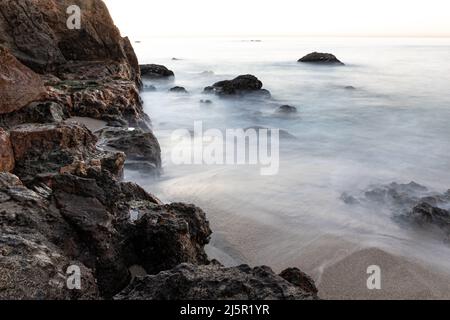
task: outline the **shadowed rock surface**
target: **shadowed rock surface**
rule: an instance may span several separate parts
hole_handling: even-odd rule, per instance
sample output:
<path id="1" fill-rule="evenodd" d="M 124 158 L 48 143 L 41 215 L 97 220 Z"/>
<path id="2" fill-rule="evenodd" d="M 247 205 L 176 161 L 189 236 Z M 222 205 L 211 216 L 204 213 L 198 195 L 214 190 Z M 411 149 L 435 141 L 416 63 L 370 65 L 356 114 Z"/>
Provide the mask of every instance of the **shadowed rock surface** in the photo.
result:
<path id="1" fill-rule="evenodd" d="M 174 77 L 174 72 L 170 70 L 166 67 L 162 65 L 152 64 L 149 64 L 145 65 L 141 65 L 140 68 L 141 72 L 141 76 L 144 78 L 155 79 L 161 79 Z"/>
<path id="2" fill-rule="evenodd" d="M 344 63 L 343 63 L 336 58 L 337 57 L 333 55 L 334 54 L 313 52 L 309 54 L 298 60 L 298 62 L 307 63 L 328 64 L 344 65 Z"/>
<path id="3" fill-rule="evenodd" d="M 127 159 L 126 164 L 131 162 L 135 165 L 139 162 L 144 162 L 152 167 L 154 171 L 158 173 L 161 169 L 161 149 L 158 141 L 152 132 L 145 132 L 140 129 L 129 130 L 125 131 L 118 128 L 109 128 L 109 127 L 96 132 L 99 136 L 101 146 L 126 153 Z"/>
<path id="4" fill-rule="evenodd" d="M 226 80 L 218 82 L 209 87 L 204 88 L 204 93 L 214 93 L 220 96 L 249 95 L 264 98 L 270 98 L 270 92 L 262 88 L 263 84 L 258 78 L 252 75 L 241 75 L 232 80 Z"/>
<path id="5" fill-rule="evenodd" d="M 190 264 L 183 264 L 171 270 L 165 271 L 155 275 L 136 279 L 120 294 L 114 298 L 118 300 L 277 300 L 281 299 L 294 300 L 316 299 L 317 289 L 307 290 L 288 281 L 277 275 L 268 267 L 257 267 L 253 269 L 246 265 L 230 268 L 223 267 L 216 263 L 205 266 L 198 266 Z"/>

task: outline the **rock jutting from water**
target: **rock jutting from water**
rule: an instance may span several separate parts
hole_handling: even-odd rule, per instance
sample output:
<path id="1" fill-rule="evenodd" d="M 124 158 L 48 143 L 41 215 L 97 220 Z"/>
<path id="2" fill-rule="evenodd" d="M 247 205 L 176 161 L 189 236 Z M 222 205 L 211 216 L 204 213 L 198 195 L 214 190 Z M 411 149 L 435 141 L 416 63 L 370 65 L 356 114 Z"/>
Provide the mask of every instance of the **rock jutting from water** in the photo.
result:
<path id="1" fill-rule="evenodd" d="M 250 96 L 264 98 L 270 98 L 271 96 L 270 92 L 263 88 L 263 83 L 256 77 L 252 75 L 241 75 L 231 80 L 226 80 L 218 82 L 204 89 L 204 93 L 213 93 L 220 96 Z"/>
<path id="2" fill-rule="evenodd" d="M 166 67 L 162 65 L 152 64 L 147 64 L 145 65 L 140 65 L 140 69 L 142 78 L 155 79 L 165 79 L 172 78 L 175 76 L 174 72 L 170 70 Z"/>
<path id="3" fill-rule="evenodd" d="M 328 53 L 324 53 L 314 52 L 305 56 L 298 60 L 298 62 L 305 63 L 325 64 L 336 65 L 345 65 L 341 61 L 337 59 L 335 55 Z"/>

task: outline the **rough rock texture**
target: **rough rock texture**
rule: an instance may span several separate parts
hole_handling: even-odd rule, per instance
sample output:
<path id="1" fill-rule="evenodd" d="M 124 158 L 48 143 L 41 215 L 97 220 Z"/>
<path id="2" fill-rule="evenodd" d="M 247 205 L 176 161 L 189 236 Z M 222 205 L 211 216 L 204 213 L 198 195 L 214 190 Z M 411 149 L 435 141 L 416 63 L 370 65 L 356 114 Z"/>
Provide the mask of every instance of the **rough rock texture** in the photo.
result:
<path id="1" fill-rule="evenodd" d="M 344 65 L 344 63 L 343 63 L 336 58 L 336 56 L 332 55 L 334 54 L 313 52 L 309 54 L 298 60 L 298 62 L 309 63 L 327 64 L 331 64 Z"/>
<path id="2" fill-rule="evenodd" d="M 152 132 L 146 132 L 140 129 L 130 130 L 125 131 L 118 128 L 107 127 L 96 133 L 99 137 L 101 146 L 109 150 L 114 150 L 124 152 L 127 157 L 126 166 L 130 166 L 132 170 L 138 166 L 142 167 L 147 167 L 147 173 L 159 173 L 161 169 L 161 149 L 158 141 Z"/>
<path id="3" fill-rule="evenodd" d="M 198 266 L 190 264 L 183 264 L 171 270 L 165 271 L 155 275 L 137 279 L 120 294 L 114 298 L 118 300 L 239 300 L 275 300 L 279 299 L 300 300 L 317 298 L 315 287 L 311 292 L 290 282 L 275 274 L 269 267 L 261 267 L 251 268 L 245 265 L 232 268 L 225 268 L 217 264 L 211 264 L 207 266 Z"/>
<path id="4" fill-rule="evenodd" d="M 125 159 L 124 155 L 119 153 L 113 154 L 103 152 L 97 149 L 95 145 L 97 138 L 84 126 L 74 123 L 57 123 L 53 124 L 25 124 L 12 128 L 10 132 L 11 140 L 15 158 L 16 166 L 14 172 L 23 179 L 28 181 L 37 175 L 69 172 L 83 173 L 87 167 L 92 166 L 110 170 L 113 174 L 121 175 Z"/>
<path id="5" fill-rule="evenodd" d="M 9 133 L 4 130 L 0 127 L 0 172 L 9 172 L 13 170 L 14 168 L 15 163 L 13 150 L 10 139 Z"/>
<path id="6" fill-rule="evenodd" d="M 148 64 L 146 65 L 141 65 L 140 67 L 141 75 L 143 78 L 154 79 L 161 79 L 174 77 L 174 72 L 170 70 L 166 67 L 161 65 L 153 64 Z"/>
<path id="7" fill-rule="evenodd" d="M 0 299 L 99 299 L 99 294 L 92 271 L 84 266 L 81 262 L 66 256 L 59 246 L 70 242 L 69 226 L 65 223 L 55 208 L 51 206 L 48 197 L 50 193 L 48 189 L 43 187 L 37 188 L 39 192 L 26 188 L 16 176 L 6 173 L 0 173 Z M 80 267 L 83 279 L 82 284 L 82 290 L 68 290 L 66 283 L 66 270 L 71 265 L 76 265 Z"/>
<path id="8" fill-rule="evenodd" d="M 10 48 L 16 57 L 30 67 L 41 72 L 48 72 L 53 71 L 69 61 L 115 61 L 121 63 L 128 71 L 130 79 L 139 79 L 139 73 L 134 52 L 130 49 L 129 40 L 121 38 L 119 30 L 115 27 L 105 4 L 100 0 L 3 0 L 0 4 L 0 43 Z M 81 10 L 81 30 L 70 30 L 66 24 L 68 17 L 66 10 L 70 5 L 78 5 Z"/>
<path id="9" fill-rule="evenodd" d="M 0 234 L 5 237 L 9 235 L 18 241 L 24 237 L 30 247 L 30 256 L 42 248 L 42 257 L 35 257 L 49 262 L 48 274 L 41 279 L 35 276 L 29 279 L 40 290 L 41 298 L 70 298 L 59 291 L 54 293 L 48 286 L 48 278 L 53 272 L 69 265 L 68 261 L 79 261 L 79 265 L 90 270 L 88 280 L 95 276 L 100 294 L 104 297 L 110 297 L 126 286 L 131 278 L 128 268 L 137 264 L 143 266 L 148 273 L 156 273 L 184 262 L 197 263 L 207 263 L 206 256 L 203 247 L 208 241 L 210 232 L 205 216 L 199 208 L 183 205 L 164 205 L 157 199 L 133 183 L 121 183 L 114 179 L 108 172 L 89 167 L 85 175 L 60 174 L 42 177 L 33 181 L 27 189 L 16 176 L 2 174 L 0 178 Z M 0 270 L 10 268 L 29 259 L 25 252 L 21 255 L 22 246 L 18 244 L 10 260 L 0 259 Z M 16 296 L 32 294 L 13 286 L 9 290 L 8 296 Z M 27 269 L 17 270 L 23 278 L 37 266 L 30 264 Z M 61 284 L 64 278 L 63 274 L 55 274 L 59 280 L 54 284 L 65 292 Z M 0 286 L 7 286 L 6 282 L 0 281 Z M 19 242 L 10 242 L 9 247 Z M 14 279 L 10 279 L 8 283 L 14 283 Z"/>
<path id="10" fill-rule="evenodd" d="M 6 128 L 12 128 L 19 125 L 29 123 L 54 123 L 61 122 L 69 118 L 68 106 L 61 104 L 49 101 L 44 101 L 42 102 L 35 102 L 31 103 L 25 107 L 17 111 L 6 114 L 0 115 L 0 126 L 4 126 Z"/>
<path id="11" fill-rule="evenodd" d="M 290 268 L 281 272 L 280 275 L 282 278 L 302 289 L 306 292 L 313 293 L 311 294 L 317 295 L 318 291 L 312 278 L 297 268 Z"/>
<path id="12" fill-rule="evenodd" d="M 0 46 L 0 115 L 18 110 L 39 97 L 44 91 L 43 83 L 39 76 L 22 64 L 6 49 Z"/>
<path id="13" fill-rule="evenodd" d="M 232 80 L 227 80 L 218 82 L 209 87 L 204 88 L 205 93 L 214 93 L 220 96 L 247 95 L 252 95 L 260 97 L 270 97 L 270 93 L 266 90 L 262 89 L 263 85 L 259 79 L 252 75 L 241 75 Z"/>

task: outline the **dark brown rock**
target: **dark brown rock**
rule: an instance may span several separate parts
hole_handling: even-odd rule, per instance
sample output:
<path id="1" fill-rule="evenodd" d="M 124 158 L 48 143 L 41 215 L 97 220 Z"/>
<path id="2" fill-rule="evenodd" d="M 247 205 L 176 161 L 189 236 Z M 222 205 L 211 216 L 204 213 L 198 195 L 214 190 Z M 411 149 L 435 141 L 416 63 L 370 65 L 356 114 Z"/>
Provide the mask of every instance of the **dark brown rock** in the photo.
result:
<path id="1" fill-rule="evenodd" d="M 13 150 L 10 139 L 9 133 L 4 130 L 0 127 L 0 172 L 11 172 L 14 168 L 15 163 Z"/>
<path id="2" fill-rule="evenodd" d="M 0 42 L 11 49 L 15 56 L 25 64 L 39 72 L 53 72 L 62 65 L 70 61 L 113 61 L 121 63 L 127 68 L 130 80 L 138 79 L 139 71 L 136 67 L 136 61 L 134 53 L 130 48 L 129 40 L 121 38 L 119 31 L 114 24 L 104 2 L 99 0 L 5 0 L 0 3 Z M 81 8 L 81 30 L 70 30 L 66 24 L 68 16 L 66 9 L 73 4 Z"/>
<path id="3" fill-rule="evenodd" d="M 10 131 L 12 145 L 16 162 L 15 171 L 21 178 L 27 181 L 40 174 L 71 173 L 83 174 L 88 167 L 95 167 L 100 170 L 102 167 L 109 170 L 115 174 L 121 174 L 125 159 L 123 155 L 114 155 L 98 150 L 95 145 L 98 139 L 84 126 L 74 123 L 56 123 L 54 124 L 26 124 L 15 127 Z"/>
<path id="4" fill-rule="evenodd" d="M 10 54 L 8 50 L 0 46 L 0 115 L 18 110 L 25 106 L 34 100 L 39 98 L 44 91 L 43 83 L 39 76 L 31 70 L 20 63 L 14 56 Z"/>
<path id="5" fill-rule="evenodd" d="M 166 67 L 161 65 L 153 64 L 149 64 L 145 65 L 141 65 L 140 68 L 142 78 L 157 79 L 171 78 L 174 77 L 174 72 L 170 70 Z"/>

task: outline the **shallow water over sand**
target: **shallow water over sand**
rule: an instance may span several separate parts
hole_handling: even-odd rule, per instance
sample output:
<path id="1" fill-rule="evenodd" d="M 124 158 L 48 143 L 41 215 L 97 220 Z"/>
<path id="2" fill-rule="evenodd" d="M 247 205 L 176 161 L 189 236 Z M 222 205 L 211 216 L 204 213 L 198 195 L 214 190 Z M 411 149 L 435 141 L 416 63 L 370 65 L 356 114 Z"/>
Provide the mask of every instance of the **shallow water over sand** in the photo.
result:
<path id="1" fill-rule="evenodd" d="M 176 78 L 173 83 L 156 82 L 157 92 L 143 92 L 146 112 L 150 115 L 163 151 L 164 173 L 159 181 L 150 181 L 133 172 L 126 172 L 126 178 L 135 180 L 165 201 L 182 201 L 195 203 L 206 211 L 215 233 L 209 253 L 227 264 L 242 263 L 267 264 L 279 269 L 294 264 L 302 265 L 319 278 L 324 267 L 355 250 L 351 245 L 338 246 L 338 242 L 356 244 L 360 247 L 377 247 L 402 256 L 427 262 L 450 274 L 450 246 L 432 235 L 416 232 L 394 221 L 392 211 L 385 208 L 349 206 L 341 200 L 342 193 L 358 194 L 373 185 L 415 181 L 438 193 L 450 189 L 450 92 L 448 88 L 450 81 L 450 39 L 363 39 L 359 38 L 331 39 L 262 38 L 260 42 L 228 38 L 206 39 L 142 39 L 135 47 L 141 63 L 162 63 L 175 72 Z M 298 139 L 282 141 L 279 175 L 262 177 L 258 167 L 234 166 L 176 166 L 169 160 L 173 144 L 169 138 L 173 130 L 184 128 L 191 130 L 197 120 L 202 120 L 205 128 L 243 128 L 258 126 L 284 129 Z M 203 88 L 218 81 L 249 73 L 256 75 L 272 93 L 273 99 L 267 102 L 257 102 L 249 100 L 225 100 L 202 94 Z M 315 66 L 296 63 L 298 59 L 312 51 L 333 52 L 346 66 Z M 285 119 L 273 116 L 274 109 L 283 104 L 295 105 L 299 111 L 298 117 Z M 190 95 L 168 94 L 168 89 L 176 85 L 186 87 Z M 211 99 L 213 104 L 200 104 L 200 99 Z M 312 262 L 312 248 L 317 249 Z"/>

